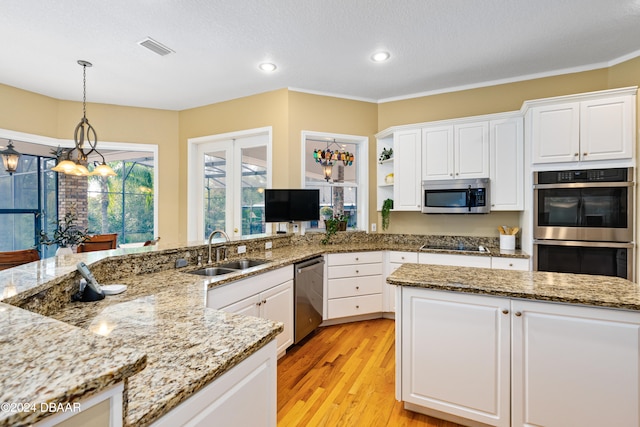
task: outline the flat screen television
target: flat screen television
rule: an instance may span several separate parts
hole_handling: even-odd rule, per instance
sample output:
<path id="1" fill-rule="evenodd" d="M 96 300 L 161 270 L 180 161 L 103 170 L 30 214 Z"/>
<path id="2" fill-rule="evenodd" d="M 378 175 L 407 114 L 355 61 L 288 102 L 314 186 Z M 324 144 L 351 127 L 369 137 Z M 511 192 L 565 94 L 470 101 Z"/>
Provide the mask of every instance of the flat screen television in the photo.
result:
<path id="1" fill-rule="evenodd" d="M 319 220 L 320 215 L 319 212 L 319 189 L 265 189 L 265 222 L 275 222 L 306 221 Z"/>

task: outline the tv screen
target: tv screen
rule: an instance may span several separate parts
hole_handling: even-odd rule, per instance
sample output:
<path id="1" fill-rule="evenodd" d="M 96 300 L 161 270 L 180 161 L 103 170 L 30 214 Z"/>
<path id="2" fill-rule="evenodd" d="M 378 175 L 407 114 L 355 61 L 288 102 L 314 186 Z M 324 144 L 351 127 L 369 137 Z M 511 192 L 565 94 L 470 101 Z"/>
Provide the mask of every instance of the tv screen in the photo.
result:
<path id="1" fill-rule="evenodd" d="M 319 219 L 319 189 L 265 189 L 265 222 L 311 221 Z"/>

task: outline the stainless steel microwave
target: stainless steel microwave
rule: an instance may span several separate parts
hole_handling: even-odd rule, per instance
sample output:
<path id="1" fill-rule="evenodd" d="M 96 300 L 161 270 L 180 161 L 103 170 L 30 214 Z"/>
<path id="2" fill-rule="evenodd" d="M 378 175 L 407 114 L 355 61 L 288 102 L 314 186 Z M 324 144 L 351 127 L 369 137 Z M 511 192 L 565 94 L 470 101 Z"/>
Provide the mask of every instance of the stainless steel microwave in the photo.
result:
<path id="1" fill-rule="evenodd" d="M 473 214 L 482 214 L 490 212 L 489 178 L 483 178 L 481 179 L 466 179 L 423 181 L 422 186 L 422 212 L 427 214 L 432 213 Z"/>

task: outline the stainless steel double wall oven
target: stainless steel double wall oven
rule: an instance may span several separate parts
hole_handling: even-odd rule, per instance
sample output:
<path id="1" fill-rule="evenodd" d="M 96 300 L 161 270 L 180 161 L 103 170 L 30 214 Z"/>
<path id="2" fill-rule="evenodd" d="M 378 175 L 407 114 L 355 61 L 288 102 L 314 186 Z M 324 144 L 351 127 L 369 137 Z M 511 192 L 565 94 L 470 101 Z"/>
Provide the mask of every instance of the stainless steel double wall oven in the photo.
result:
<path id="1" fill-rule="evenodd" d="M 634 280 L 634 179 L 633 168 L 600 169 L 552 171 L 534 172 L 534 269 L 539 271 L 596 274 L 622 277 Z"/>

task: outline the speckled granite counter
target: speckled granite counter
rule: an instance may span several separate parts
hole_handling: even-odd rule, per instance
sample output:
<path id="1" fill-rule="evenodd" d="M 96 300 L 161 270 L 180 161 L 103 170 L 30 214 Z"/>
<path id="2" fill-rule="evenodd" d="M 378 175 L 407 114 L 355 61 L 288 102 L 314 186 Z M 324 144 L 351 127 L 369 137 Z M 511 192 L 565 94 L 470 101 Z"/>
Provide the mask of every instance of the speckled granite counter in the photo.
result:
<path id="1" fill-rule="evenodd" d="M 561 273 L 512 271 L 477 268 L 413 264 L 404 264 L 387 278 L 388 283 L 401 286 L 420 287 L 441 290 L 529 299 L 633 310 L 640 310 L 640 286 L 628 280 L 614 277 Z"/>
<path id="2" fill-rule="evenodd" d="M 206 289 L 216 286 L 224 286 L 238 279 L 274 269 L 324 253 L 384 250 L 417 251 L 427 237 L 408 235 L 369 235 L 365 233 L 347 233 L 326 246 L 318 245 L 319 234 L 293 238 L 289 235 L 231 242 L 228 246 L 243 244 L 248 246 L 247 256 L 269 259 L 268 264 L 240 273 L 208 278 L 184 273 L 194 268 L 198 255 L 206 255 L 206 247 L 200 243 L 184 245 L 172 245 L 93 252 L 43 260 L 0 272 L 0 300 L 60 320 L 64 323 L 9 306 L 7 313 L 22 313 L 25 328 L 39 324 L 41 334 L 52 342 L 63 342 L 68 334 L 76 333 L 79 340 L 90 336 L 97 344 L 96 352 L 87 352 L 86 357 L 94 356 L 95 364 L 112 360 L 111 370 L 121 372 L 122 379 L 139 371 L 128 379 L 125 406 L 125 425 L 148 425 L 271 340 L 282 330 L 283 325 L 265 320 L 230 314 L 206 308 Z M 2 378 L 3 400 L 10 401 L 23 398 L 39 401 L 47 396 L 45 391 L 36 388 L 58 373 L 65 372 L 54 385 L 59 392 L 57 399 L 84 397 L 82 386 L 74 386 L 75 373 L 69 360 L 58 358 L 55 363 L 46 364 L 48 370 L 37 365 L 43 376 L 32 375 L 26 370 L 20 385 L 9 383 L 8 371 Z M 78 277 L 75 265 L 80 261 L 87 263 L 101 283 L 125 283 L 129 288 L 125 293 L 92 303 L 72 303 L 69 296 L 77 290 Z M 0 346 L 0 364 L 17 368 L 31 365 L 26 359 L 33 357 L 31 348 L 26 349 L 19 331 L 7 330 L 4 340 L 12 345 Z M 84 378 L 95 387 L 87 395 L 109 384 L 99 375 Z M 190 265 L 180 270 L 173 268 L 176 258 L 185 258 Z M 18 420 L 13 418 L 11 424 L 20 425 L 34 421 L 33 417 Z M 273 241 L 273 250 L 264 252 L 264 239 Z M 500 256 L 495 250 L 488 253 L 468 253 L 477 256 Z M 15 353 L 22 353 L 23 359 L 8 364 Z M 515 257 L 529 257 L 518 252 L 504 255 Z M 62 346 L 51 354 L 64 350 Z"/>
<path id="3" fill-rule="evenodd" d="M 125 345 L 115 345 L 112 341 L 59 321 L 5 304 L 0 303 L 0 346 L 1 350 L 0 377 L 0 403 L 31 404 L 26 412 L 14 412 L 10 409 L 0 411 L 0 426 L 17 426 L 30 424 L 50 414 L 41 412 L 41 403 L 69 403 L 80 397 L 123 381 L 145 368 L 146 358 L 144 353 Z"/>

